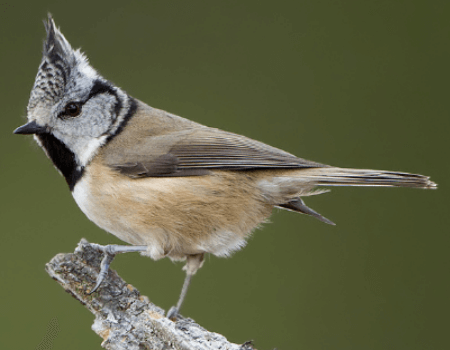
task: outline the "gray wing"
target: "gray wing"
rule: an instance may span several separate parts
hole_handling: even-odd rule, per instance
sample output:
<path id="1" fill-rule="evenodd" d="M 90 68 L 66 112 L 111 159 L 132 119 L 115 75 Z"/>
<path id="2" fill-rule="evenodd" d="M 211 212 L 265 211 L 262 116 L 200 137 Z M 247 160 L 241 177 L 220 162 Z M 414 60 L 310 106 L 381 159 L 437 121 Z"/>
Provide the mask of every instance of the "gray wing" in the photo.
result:
<path id="1" fill-rule="evenodd" d="M 328 167 L 326 165 L 302 159 L 281 150 L 243 136 L 211 128 L 206 127 L 180 131 L 158 136 L 152 136 L 139 140 L 130 147 L 107 157 L 107 164 L 124 174 L 133 177 L 182 176 L 202 175 L 207 174 L 211 170 L 247 170 L 262 169 Z"/>

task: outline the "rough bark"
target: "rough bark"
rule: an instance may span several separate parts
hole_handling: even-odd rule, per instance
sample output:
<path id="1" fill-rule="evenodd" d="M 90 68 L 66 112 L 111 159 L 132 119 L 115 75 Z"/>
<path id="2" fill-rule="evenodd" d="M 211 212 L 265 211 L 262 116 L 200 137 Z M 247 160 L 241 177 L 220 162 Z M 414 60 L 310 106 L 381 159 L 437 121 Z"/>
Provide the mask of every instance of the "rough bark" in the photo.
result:
<path id="1" fill-rule="evenodd" d="M 125 282 L 115 271 L 110 270 L 106 280 L 98 291 L 90 295 L 88 294 L 95 284 L 99 270 L 102 254 L 91 248 L 86 240 L 82 239 L 74 253 L 56 255 L 46 266 L 46 271 L 70 294 L 79 301 L 94 314 L 95 318 L 92 328 L 103 339 L 102 348 L 114 350 L 172 349 L 195 350 L 215 349 L 228 350 L 249 350 L 254 349 L 251 343 L 247 343 L 240 345 L 228 342 L 226 338 L 222 335 L 208 331 L 197 324 L 191 319 L 180 316 L 175 323 L 164 316 L 164 310 L 150 302 L 147 297 L 140 294 L 138 290 Z"/>

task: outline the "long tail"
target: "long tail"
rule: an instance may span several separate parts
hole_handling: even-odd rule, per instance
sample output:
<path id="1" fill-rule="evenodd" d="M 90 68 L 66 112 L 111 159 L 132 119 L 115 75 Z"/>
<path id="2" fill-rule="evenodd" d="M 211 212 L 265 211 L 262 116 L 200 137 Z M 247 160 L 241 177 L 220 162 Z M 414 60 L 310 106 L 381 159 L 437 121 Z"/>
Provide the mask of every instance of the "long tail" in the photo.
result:
<path id="1" fill-rule="evenodd" d="M 332 167 L 317 168 L 303 169 L 296 172 L 296 176 L 287 178 L 289 179 L 278 178 L 279 181 L 289 188 L 293 189 L 301 183 L 303 186 L 307 184 L 311 190 L 314 186 L 369 186 L 392 187 L 404 187 L 430 189 L 436 189 L 437 185 L 426 176 L 400 172 L 359 169 L 342 168 Z M 312 216 L 325 223 L 333 225 L 335 224 L 331 221 L 307 206 L 300 197 L 299 197 L 277 205 L 280 208 L 305 214 Z M 322 191 L 315 192 L 313 191 L 302 195 L 308 195 L 321 193 Z"/>
<path id="2" fill-rule="evenodd" d="M 334 167 L 325 167 L 323 168 L 315 168 L 302 170 L 301 177 L 311 183 L 317 186 L 373 186 L 396 187 L 405 187 L 431 189 L 437 189 L 437 184 L 430 180 L 429 177 L 417 174 L 413 174 L 400 172 L 363 169 L 340 168 Z"/>

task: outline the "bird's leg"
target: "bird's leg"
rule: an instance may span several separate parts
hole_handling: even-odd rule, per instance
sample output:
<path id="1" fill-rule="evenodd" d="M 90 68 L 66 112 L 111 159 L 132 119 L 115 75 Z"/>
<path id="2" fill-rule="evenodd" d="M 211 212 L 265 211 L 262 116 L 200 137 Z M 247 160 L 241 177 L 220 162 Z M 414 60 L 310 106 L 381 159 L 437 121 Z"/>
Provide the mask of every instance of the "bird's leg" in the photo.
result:
<path id="1" fill-rule="evenodd" d="M 88 293 L 89 295 L 93 293 L 98 289 L 100 285 L 107 275 L 109 270 L 109 266 L 117 254 L 121 253 L 134 252 L 141 252 L 147 250 L 147 246 L 131 246 L 111 245 L 107 245 L 103 246 L 98 244 L 92 243 L 88 245 L 104 254 L 100 267 L 101 265 L 100 271 L 98 275 L 96 284 L 94 288 Z"/>
<path id="2" fill-rule="evenodd" d="M 180 296 L 176 305 L 177 306 L 172 306 L 169 310 L 167 314 L 167 318 L 172 319 L 176 319 L 178 315 L 188 290 L 192 277 L 203 264 L 204 254 L 188 255 L 186 259 L 186 264 L 183 269 L 186 271 L 186 275 L 181 292 Z"/>

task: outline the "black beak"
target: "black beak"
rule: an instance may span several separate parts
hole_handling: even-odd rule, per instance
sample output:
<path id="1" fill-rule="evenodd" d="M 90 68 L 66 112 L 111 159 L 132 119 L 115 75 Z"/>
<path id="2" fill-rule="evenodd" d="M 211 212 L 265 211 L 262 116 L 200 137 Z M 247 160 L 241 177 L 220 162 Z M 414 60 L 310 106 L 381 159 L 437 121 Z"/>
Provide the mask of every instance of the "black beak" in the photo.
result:
<path id="1" fill-rule="evenodd" d="M 39 126 L 35 121 L 32 121 L 22 126 L 17 128 L 13 133 L 16 134 L 22 134 L 26 135 L 31 134 L 41 134 L 46 132 L 47 128 L 43 126 Z"/>

